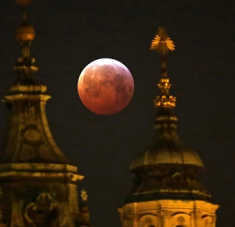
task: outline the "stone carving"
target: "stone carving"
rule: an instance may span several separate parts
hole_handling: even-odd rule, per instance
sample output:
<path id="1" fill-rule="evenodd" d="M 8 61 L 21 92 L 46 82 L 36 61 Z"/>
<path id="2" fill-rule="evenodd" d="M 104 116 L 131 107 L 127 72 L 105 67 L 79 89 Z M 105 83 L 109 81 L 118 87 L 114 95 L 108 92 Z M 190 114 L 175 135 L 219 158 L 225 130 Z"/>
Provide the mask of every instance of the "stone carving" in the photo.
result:
<path id="1" fill-rule="evenodd" d="M 204 224 L 205 227 L 209 227 L 213 226 L 212 223 L 213 225 L 213 220 L 210 216 L 206 216 L 203 218 Z"/>
<path id="2" fill-rule="evenodd" d="M 40 132 L 38 130 L 36 125 L 30 124 L 25 127 L 25 128 L 22 132 L 26 143 L 30 144 L 35 145 L 39 144 L 41 141 L 40 142 L 41 137 Z"/>
<path id="3" fill-rule="evenodd" d="M 158 217 L 154 215 L 148 214 L 143 216 L 140 218 L 140 227 L 153 227 L 158 226 Z"/>
<path id="4" fill-rule="evenodd" d="M 182 216 L 181 216 L 177 219 L 179 223 L 179 224 L 183 224 L 185 222 L 185 218 Z"/>
<path id="5" fill-rule="evenodd" d="M 122 222 L 123 227 L 131 227 L 132 225 L 132 224 L 131 220 L 127 220 L 127 219 Z"/>
<path id="6" fill-rule="evenodd" d="M 36 125 L 30 124 L 28 124 L 21 132 L 22 137 L 22 141 L 20 151 L 21 149 L 21 155 L 20 159 L 26 161 L 24 160 L 31 162 L 37 162 L 41 161 L 40 148 L 40 147 L 42 144 L 41 134 L 40 133 Z"/>
<path id="7" fill-rule="evenodd" d="M 30 203 L 25 207 L 24 212 L 24 217 L 26 224 L 27 227 L 55 227 L 59 226 L 59 217 L 60 213 L 59 211 L 59 207 L 53 200 L 49 193 L 42 193 L 40 194 L 39 194 L 35 202 Z"/>

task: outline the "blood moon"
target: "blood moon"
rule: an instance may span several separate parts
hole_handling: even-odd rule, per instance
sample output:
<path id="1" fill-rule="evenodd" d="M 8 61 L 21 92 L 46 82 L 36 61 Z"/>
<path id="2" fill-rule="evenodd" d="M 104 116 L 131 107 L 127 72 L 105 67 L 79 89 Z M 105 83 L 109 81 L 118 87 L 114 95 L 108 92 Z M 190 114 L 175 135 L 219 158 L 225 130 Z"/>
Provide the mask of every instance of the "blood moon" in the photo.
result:
<path id="1" fill-rule="evenodd" d="M 134 90 L 134 83 L 133 78 L 130 72 L 127 67 L 118 61 L 113 59 L 107 58 L 103 58 L 94 61 L 87 65 L 82 71 L 78 80 L 78 93 L 80 98 L 82 102 L 88 109 L 97 114 L 104 115 L 109 115 L 117 113 L 124 109 L 128 105 L 132 98 Z"/>

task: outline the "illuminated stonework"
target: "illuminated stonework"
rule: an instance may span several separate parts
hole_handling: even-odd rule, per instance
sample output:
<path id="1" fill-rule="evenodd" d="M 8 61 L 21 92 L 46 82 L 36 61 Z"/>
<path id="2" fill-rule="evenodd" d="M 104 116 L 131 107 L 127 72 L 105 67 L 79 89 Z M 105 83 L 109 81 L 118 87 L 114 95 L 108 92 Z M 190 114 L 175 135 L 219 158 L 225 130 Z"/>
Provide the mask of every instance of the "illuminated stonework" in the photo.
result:
<path id="1" fill-rule="evenodd" d="M 169 200 L 158 200 L 156 201 L 148 201 L 144 202 L 134 203 L 125 204 L 119 211 L 121 218 L 122 227 L 177 227 L 181 226 L 186 227 L 215 227 L 216 217 L 215 211 L 219 206 L 207 202 L 198 200 L 198 201 Z"/>

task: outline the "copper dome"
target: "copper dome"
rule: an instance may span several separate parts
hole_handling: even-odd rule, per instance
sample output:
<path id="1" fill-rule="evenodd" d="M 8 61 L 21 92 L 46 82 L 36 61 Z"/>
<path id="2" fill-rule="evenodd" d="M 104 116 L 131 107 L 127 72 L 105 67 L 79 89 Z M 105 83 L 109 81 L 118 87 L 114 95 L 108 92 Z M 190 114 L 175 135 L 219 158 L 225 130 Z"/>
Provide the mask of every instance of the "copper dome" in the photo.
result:
<path id="1" fill-rule="evenodd" d="M 176 141 L 172 140 L 170 141 L 162 140 L 158 139 L 150 148 L 143 152 L 139 155 L 131 162 L 130 169 L 132 171 L 141 167 L 148 166 L 168 165 L 172 164 L 177 165 L 177 164 L 182 165 L 191 165 L 196 166 L 200 168 L 204 168 L 203 162 L 202 161 L 196 152 L 190 149 L 184 147 L 180 141 Z"/>

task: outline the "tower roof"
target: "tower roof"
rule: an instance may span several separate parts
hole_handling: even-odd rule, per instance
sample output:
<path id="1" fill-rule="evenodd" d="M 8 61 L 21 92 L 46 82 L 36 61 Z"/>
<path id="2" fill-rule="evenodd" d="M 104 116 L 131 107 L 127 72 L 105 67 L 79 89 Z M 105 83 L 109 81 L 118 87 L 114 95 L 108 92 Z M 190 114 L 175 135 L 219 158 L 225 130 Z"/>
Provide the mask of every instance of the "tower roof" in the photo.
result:
<path id="1" fill-rule="evenodd" d="M 152 42 L 151 49 L 156 51 L 160 54 L 161 62 L 161 77 L 158 84 L 161 93 L 155 98 L 154 103 L 158 110 L 155 120 L 155 126 L 156 132 L 152 145 L 146 150 L 133 159 L 130 166 L 130 170 L 136 174 L 135 185 L 131 193 L 127 198 L 127 202 L 132 202 L 162 199 L 200 199 L 207 200 L 210 196 L 202 185 L 198 176 L 199 171 L 203 168 L 203 164 L 200 158 L 195 151 L 186 147 L 181 141 L 177 133 L 177 118 L 173 112 L 176 102 L 176 98 L 170 94 L 171 85 L 167 74 L 166 65 L 166 55 L 169 51 L 173 51 L 175 47 L 173 42 L 168 36 L 165 29 L 160 27 L 156 36 Z"/>
<path id="2" fill-rule="evenodd" d="M 194 150 L 186 148 L 179 138 L 176 130 L 177 126 L 177 117 L 173 114 L 173 109 L 176 103 L 176 98 L 170 95 L 170 91 L 171 85 L 169 82 L 169 77 L 167 76 L 166 63 L 166 53 L 174 50 L 175 46 L 172 40 L 168 36 L 164 28 L 160 27 L 156 36 L 152 42 L 151 49 L 156 51 L 160 54 L 161 60 L 161 77 L 158 86 L 160 89 L 161 94 L 154 99 L 154 104 L 158 109 L 158 113 L 155 119 L 155 123 L 156 135 L 153 143 L 150 148 L 143 152 L 132 161 L 130 168 L 133 171 L 144 166 L 152 166 L 173 164 L 176 165 L 193 165 L 202 168 L 203 164 L 200 158 Z"/>
<path id="3" fill-rule="evenodd" d="M 9 123 L 7 135 L 2 148 L 0 163 L 4 164 L 9 163 L 36 163 L 65 164 L 69 164 L 68 159 L 63 154 L 57 146 L 51 134 L 47 121 L 45 109 L 46 101 L 51 98 L 47 93 L 47 86 L 37 81 L 34 77 L 35 72 L 37 72 L 38 68 L 35 64 L 35 59 L 31 56 L 30 49 L 35 36 L 35 32 L 33 26 L 28 23 L 26 19 L 26 14 L 24 11 L 23 18 L 23 22 L 18 27 L 16 31 L 16 38 L 19 43 L 21 50 L 21 55 L 17 60 L 14 69 L 17 74 L 17 77 L 10 87 L 3 101 L 5 102 L 9 110 Z M 15 2 L 26 5 L 31 1 L 29 0 L 19 0 Z"/>

